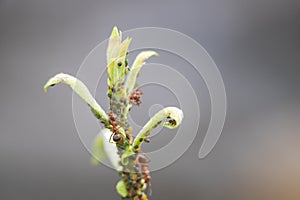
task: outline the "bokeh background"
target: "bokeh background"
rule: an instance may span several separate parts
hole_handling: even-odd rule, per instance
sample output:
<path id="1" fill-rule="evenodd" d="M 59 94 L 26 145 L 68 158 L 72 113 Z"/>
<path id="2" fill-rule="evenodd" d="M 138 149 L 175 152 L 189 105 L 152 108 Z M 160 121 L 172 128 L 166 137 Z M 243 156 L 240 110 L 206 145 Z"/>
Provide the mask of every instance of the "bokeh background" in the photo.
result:
<path id="1" fill-rule="evenodd" d="M 56 73 L 63 71 L 75 74 L 86 55 L 100 42 L 107 38 L 114 24 L 123 30 L 147 26 L 165 27 L 182 32 L 193 38 L 204 47 L 215 61 L 224 79 L 228 100 L 228 110 L 224 130 L 218 143 L 209 156 L 202 160 L 198 160 L 198 151 L 203 139 L 209 118 L 209 98 L 202 77 L 190 77 L 185 74 L 196 91 L 201 109 L 201 126 L 194 142 L 181 158 L 167 168 L 152 173 L 153 193 L 151 199 L 193 199 L 214 200 L 229 199 L 296 200 L 300 199 L 300 89 L 299 71 L 300 57 L 300 2 L 296 0 L 260 0 L 246 1 L 240 0 L 180 1 L 92 1 L 65 0 L 57 1 L 33 0 L 0 0 L 0 7 L 0 162 L 0 199 L 6 200 L 63 199 L 118 199 L 114 186 L 118 178 L 114 171 L 105 166 L 95 167 L 90 164 L 90 156 L 79 140 L 73 120 L 71 102 L 72 94 L 68 88 L 59 85 L 48 94 L 43 93 L 42 87 L 47 79 Z M 135 110 L 132 118 L 141 126 L 149 116 L 142 115 L 155 103 L 166 100 L 167 95 L 154 95 L 156 90 L 161 94 L 169 92 L 153 86 L 145 89 L 145 104 L 141 105 L 142 114 Z M 154 137 L 158 146 L 172 139 L 171 132 Z M 155 61 L 162 59 L 172 66 L 177 67 L 170 55 L 163 55 Z M 105 91 L 105 87 L 99 86 L 99 91 Z M 99 95 L 97 99 L 103 99 L 105 95 Z M 183 62 L 180 67 L 185 67 Z"/>

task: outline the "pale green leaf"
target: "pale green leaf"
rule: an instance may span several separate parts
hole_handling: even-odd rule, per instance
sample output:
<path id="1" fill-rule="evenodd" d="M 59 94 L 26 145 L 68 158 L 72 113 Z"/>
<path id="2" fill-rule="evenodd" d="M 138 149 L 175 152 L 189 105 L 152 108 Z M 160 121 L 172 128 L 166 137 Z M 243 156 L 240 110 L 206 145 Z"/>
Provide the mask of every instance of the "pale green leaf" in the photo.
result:
<path id="1" fill-rule="evenodd" d="M 108 84 L 109 86 L 113 86 L 113 83 L 115 83 L 117 78 L 115 70 L 115 62 L 114 60 L 110 62 L 107 67 L 108 77 Z"/>
<path id="2" fill-rule="evenodd" d="M 144 65 L 146 60 L 152 56 L 158 56 L 158 54 L 154 51 L 144 51 L 139 54 L 138 55 L 135 60 L 129 73 L 125 84 L 125 90 L 128 97 L 131 93 L 136 83 L 136 80 L 139 72 L 142 66 Z"/>
<path id="3" fill-rule="evenodd" d="M 106 156 L 107 158 L 106 153 L 104 149 L 104 146 L 105 138 L 103 134 L 98 134 L 94 140 L 93 144 L 93 148 L 92 151 L 93 149 L 92 160 L 92 164 L 97 165 L 98 165 Z"/>
<path id="4" fill-rule="evenodd" d="M 114 28 L 111 35 L 109 39 L 109 42 L 107 50 L 107 67 L 109 79 L 108 83 L 110 87 L 113 87 L 120 83 L 124 81 L 125 75 L 127 72 L 125 65 L 126 55 L 128 51 L 128 48 L 130 44 L 131 40 L 131 38 L 126 38 L 122 43 L 122 33 L 118 31 L 117 27 L 114 27 Z"/>
<path id="5" fill-rule="evenodd" d="M 113 30 L 109 39 L 107 51 L 107 63 L 109 64 L 112 58 L 115 58 L 118 51 L 114 50 L 121 44 L 122 36 L 121 30 L 120 32 L 119 32 L 117 27 L 115 26 L 113 29 Z"/>
<path id="6" fill-rule="evenodd" d="M 104 122 L 108 122 L 108 117 L 107 115 L 101 107 L 96 101 L 90 93 L 88 89 L 81 81 L 74 77 L 70 75 L 62 73 L 59 73 L 53 77 L 48 80 L 44 87 L 44 91 L 46 92 L 49 86 L 53 86 L 59 83 L 63 83 L 70 86 L 76 94 L 78 94 L 91 108 L 95 115 L 99 118 Z"/>
<path id="7" fill-rule="evenodd" d="M 134 150 L 138 150 L 143 142 L 149 135 L 153 128 L 154 128 L 161 124 L 166 127 L 172 129 L 178 127 L 181 122 L 183 118 L 183 111 L 176 107 L 166 107 L 154 115 L 144 126 L 140 131 L 135 139 L 133 143 Z M 167 120 L 164 123 L 163 120 Z"/>
<path id="8" fill-rule="evenodd" d="M 130 44 L 132 40 L 132 38 L 126 38 L 120 45 L 118 51 L 118 58 L 123 58 L 125 62 L 125 57 L 128 50 Z"/>
<path id="9" fill-rule="evenodd" d="M 113 133 L 108 129 L 105 128 L 100 131 L 99 136 L 101 136 L 104 138 L 103 143 L 103 148 L 107 157 L 112 165 L 117 171 L 121 171 L 122 170 L 122 166 L 120 164 L 120 157 L 119 157 L 117 148 L 115 143 L 110 142 L 110 138 Z"/>
<path id="10" fill-rule="evenodd" d="M 126 183 L 122 180 L 121 179 L 118 183 L 117 182 L 116 189 L 120 196 L 124 198 L 128 196 L 128 192 L 126 188 Z"/>

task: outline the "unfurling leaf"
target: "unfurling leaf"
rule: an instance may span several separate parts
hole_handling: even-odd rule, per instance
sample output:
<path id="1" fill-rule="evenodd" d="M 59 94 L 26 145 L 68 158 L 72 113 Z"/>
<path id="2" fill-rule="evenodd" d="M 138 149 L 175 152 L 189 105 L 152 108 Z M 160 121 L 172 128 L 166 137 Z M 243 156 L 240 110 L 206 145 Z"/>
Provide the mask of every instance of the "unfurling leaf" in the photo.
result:
<path id="1" fill-rule="evenodd" d="M 176 107 L 166 107 L 154 115 L 144 126 L 140 131 L 135 139 L 133 143 L 134 150 L 138 150 L 143 142 L 149 135 L 153 128 L 154 128 L 161 124 L 166 127 L 172 129 L 178 127 L 181 122 L 183 118 L 183 111 Z M 166 119 L 166 123 L 162 121 Z"/>
<path id="2" fill-rule="evenodd" d="M 126 183 L 122 180 L 121 179 L 118 183 L 117 182 L 116 189 L 120 196 L 124 198 L 128 196 L 128 192 L 126 188 Z"/>
<path id="3" fill-rule="evenodd" d="M 119 83 L 123 82 L 126 72 L 127 74 L 126 58 L 128 50 L 129 45 L 131 41 L 131 38 L 126 38 L 122 43 L 122 32 L 118 31 L 117 27 L 114 27 L 114 28 L 111 35 L 109 39 L 109 42 L 107 50 L 107 62 L 108 80 L 108 84 L 111 88 L 115 86 Z"/>
<path id="4" fill-rule="evenodd" d="M 144 51 L 139 54 L 138 55 L 135 60 L 129 73 L 125 84 L 125 89 L 127 96 L 129 96 L 134 88 L 136 83 L 136 79 L 141 68 L 145 63 L 146 60 L 152 56 L 158 56 L 158 54 L 154 51 Z"/>
<path id="5" fill-rule="evenodd" d="M 49 86 L 53 86 L 59 83 L 63 83 L 70 86 L 76 94 L 78 94 L 91 108 L 93 112 L 96 116 L 98 118 L 105 123 L 106 122 L 108 121 L 108 117 L 107 115 L 101 107 L 96 101 L 90 93 L 88 89 L 81 81 L 74 77 L 70 75 L 62 73 L 59 73 L 53 77 L 48 80 L 44 87 L 44 91 L 46 92 Z"/>
<path id="6" fill-rule="evenodd" d="M 115 51 L 116 47 L 118 47 L 121 43 L 122 37 L 122 33 L 121 31 L 119 32 L 116 26 L 113 29 L 113 30 L 109 39 L 109 42 L 107 50 L 107 64 L 108 62 L 109 64 L 111 59 L 116 57 L 116 55 L 117 51 Z"/>

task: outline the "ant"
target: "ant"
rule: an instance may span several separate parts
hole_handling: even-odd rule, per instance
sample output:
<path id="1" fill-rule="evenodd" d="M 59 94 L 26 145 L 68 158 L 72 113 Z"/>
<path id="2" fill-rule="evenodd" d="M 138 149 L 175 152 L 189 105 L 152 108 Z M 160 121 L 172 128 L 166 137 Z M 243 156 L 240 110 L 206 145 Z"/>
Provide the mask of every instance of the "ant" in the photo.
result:
<path id="1" fill-rule="evenodd" d="M 117 126 L 116 118 L 116 114 L 115 114 L 112 112 L 107 113 L 109 114 L 109 118 L 112 128 L 112 130 L 113 134 L 111 136 L 109 141 L 111 141 L 112 138 L 114 142 L 119 142 L 121 140 L 121 136 L 118 129 L 120 129 Z"/>

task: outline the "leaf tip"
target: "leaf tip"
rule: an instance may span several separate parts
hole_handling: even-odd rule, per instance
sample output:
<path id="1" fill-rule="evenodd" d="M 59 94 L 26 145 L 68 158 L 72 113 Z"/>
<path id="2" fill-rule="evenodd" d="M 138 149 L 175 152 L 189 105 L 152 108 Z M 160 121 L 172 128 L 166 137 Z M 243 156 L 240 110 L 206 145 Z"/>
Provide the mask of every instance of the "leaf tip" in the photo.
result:
<path id="1" fill-rule="evenodd" d="M 48 87 L 54 86 L 56 83 L 53 82 L 53 78 L 50 78 L 45 85 L 44 84 L 43 90 L 46 94 Z"/>
<path id="2" fill-rule="evenodd" d="M 111 37 L 119 37 L 119 32 L 117 26 L 114 26 L 111 34 Z"/>
<path id="3" fill-rule="evenodd" d="M 47 87 L 45 85 L 43 88 L 44 93 L 48 92 L 47 91 Z"/>
<path id="4" fill-rule="evenodd" d="M 50 87 L 54 86 L 60 82 L 62 80 L 60 79 L 64 79 L 61 77 L 63 77 L 67 74 L 61 73 L 59 73 L 49 79 L 46 83 L 43 88 L 44 92 L 47 92 L 48 87 Z"/>

